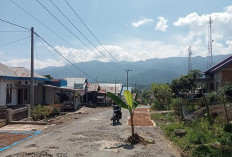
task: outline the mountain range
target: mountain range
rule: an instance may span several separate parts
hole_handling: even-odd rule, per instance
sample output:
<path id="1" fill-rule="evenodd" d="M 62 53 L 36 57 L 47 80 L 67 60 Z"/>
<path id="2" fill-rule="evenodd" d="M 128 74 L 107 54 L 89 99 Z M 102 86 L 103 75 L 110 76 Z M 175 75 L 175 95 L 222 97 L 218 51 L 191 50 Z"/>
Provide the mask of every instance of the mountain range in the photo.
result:
<path id="1" fill-rule="evenodd" d="M 67 77 L 87 77 L 88 82 L 98 82 L 111 83 L 118 82 L 122 83 L 126 86 L 126 77 L 127 75 L 125 69 L 130 69 L 129 74 L 128 72 L 129 78 L 129 86 L 137 84 L 137 87 L 142 88 L 149 86 L 152 82 L 159 83 L 168 83 L 172 81 L 172 79 L 177 78 L 182 75 L 187 74 L 188 70 L 188 57 L 172 57 L 170 58 L 159 59 L 157 58 L 149 59 L 144 61 L 130 62 L 124 62 L 126 61 L 118 62 L 106 62 L 94 61 L 74 63 L 75 66 L 69 64 L 62 67 L 47 67 L 43 69 L 35 70 L 38 73 L 42 75 L 50 75 L 54 78 L 61 79 Z M 204 72 L 207 68 L 207 57 L 196 56 L 191 58 L 192 64 L 192 69 L 198 69 Z M 218 56 L 213 56 L 213 60 L 215 64 L 221 61 L 230 55 L 216 55 Z M 88 76 L 76 68 L 76 67 L 80 68 L 90 76 Z"/>

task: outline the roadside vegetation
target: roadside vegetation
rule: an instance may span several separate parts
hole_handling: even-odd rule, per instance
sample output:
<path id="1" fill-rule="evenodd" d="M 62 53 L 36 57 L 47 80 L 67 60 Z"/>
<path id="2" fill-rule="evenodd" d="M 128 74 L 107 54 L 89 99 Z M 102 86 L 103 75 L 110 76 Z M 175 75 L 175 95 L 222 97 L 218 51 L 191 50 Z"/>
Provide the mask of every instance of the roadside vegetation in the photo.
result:
<path id="1" fill-rule="evenodd" d="M 212 157 L 216 156 L 223 157 L 232 156 L 232 85 L 228 83 L 216 92 L 205 95 L 201 95 L 199 98 L 197 93 L 202 93 L 204 90 L 204 85 L 197 82 L 198 79 L 202 77 L 202 73 L 198 70 L 194 70 L 185 75 L 184 75 L 179 78 L 175 79 L 169 84 L 157 84 L 153 83 L 150 89 L 142 92 L 140 99 L 142 103 L 150 105 L 150 109 L 155 111 L 150 114 L 151 119 L 155 121 L 158 127 L 163 131 L 165 136 L 167 137 L 181 148 L 183 149 L 183 156 Z M 171 112 L 158 112 L 159 110 L 164 111 L 168 110 Z"/>
<path id="2" fill-rule="evenodd" d="M 47 118 L 56 116 L 60 115 L 60 113 L 62 109 L 62 105 L 58 104 L 43 106 L 39 104 L 40 105 L 36 105 L 32 111 L 31 114 L 32 119 L 35 121 L 41 120 Z"/>

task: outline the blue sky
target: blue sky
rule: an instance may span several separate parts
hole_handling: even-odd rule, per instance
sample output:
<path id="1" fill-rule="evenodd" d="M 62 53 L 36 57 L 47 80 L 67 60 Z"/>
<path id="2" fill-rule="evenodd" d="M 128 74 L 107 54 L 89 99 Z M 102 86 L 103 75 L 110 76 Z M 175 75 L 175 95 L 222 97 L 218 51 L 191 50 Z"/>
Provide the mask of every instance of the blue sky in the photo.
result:
<path id="1" fill-rule="evenodd" d="M 214 43 L 213 44 L 213 54 L 232 54 L 232 4 L 230 0 L 187 0 L 179 0 L 177 1 L 171 0 L 83 0 L 67 0 L 68 2 L 97 37 L 108 51 L 119 61 L 134 61 L 145 60 L 151 58 L 163 58 L 181 56 L 187 56 L 187 49 L 191 44 L 194 56 L 207 56 L 207 21 L 210 15 L 214 21 L 212 27 Z M 36 32 L 52 45 L 63 55 L 73 62 L 83 62 L 92 60 L 109 61 L 115 61 L 91 35 L 78 19 L 65 2 L 65 0 L 52 0 L 57 6 L 92 43 L 95 47 L 88 43 L 81 35 L 62 15 L 52 4 L 49 0 L 38 0 L 79 38 L 89 46 L 94 52 L 90 50 L 79 41 L 59 23 L 35 0 L 12 0 L 32 15 L 66 40 L 69 44 L 62 40 L 53 33 L 40 24 L 9 0 L 3 0 L 0 6 L 0 18 L 29 28 L 33 26 Z M 25 31 L 25 30 L 0 22 L 0 62 L 12 66 L 22 66 L 29 67 L 30 59 L 30 38 L 25 38 L 30 36 L 30 32 L 1 32 L 4 31 Z M 60 66 L 68 63 L 44 43 L 42 40 L 35 38 L 35 48 L 36 52 L 35 59 L 35 64 L 36 68 L 43 68 L 49 66 Z M 10 44 L 7 43 L 23 38 L 23 40 Z M 94 48 L 96 47 L 105 55 L 103 56 Z"/>

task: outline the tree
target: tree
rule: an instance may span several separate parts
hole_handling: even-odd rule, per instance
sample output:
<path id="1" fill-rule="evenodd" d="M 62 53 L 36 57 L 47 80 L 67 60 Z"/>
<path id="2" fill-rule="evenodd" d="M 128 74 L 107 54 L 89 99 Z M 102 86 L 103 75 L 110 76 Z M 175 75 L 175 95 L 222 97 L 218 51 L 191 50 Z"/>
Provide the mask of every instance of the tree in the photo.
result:
<path id="1" fill-rule="evenodd" d="M 50 75 L 45 75 L 43 76 L 49 79 L 53 79 L 54 78 Z"/>
<path id="2" fill-rule="evenodd" d="M 128 109 L 130 115 L 131 123 L 131 130 L 132 136 L 133 138 L 135 134 L 134 133 L 134 128 L 133 117 L 135 108 L 139 105 L 138 104 L 136 100 L 137 100 L 137 95 L 133 101 L 133 96 L 129 90 L 125 90 L 123 94 L 125 96 L 127 104 L 121 99 L 112 93 L 108 92 L 107 93 L 108 96 L 117 104 L 123 108 Z"/>
<path id="3" fill-rule="evenodd" d="M 181 92 L 192 92 L 196 90 L 197 86 L 197 80 L 203 76 L 204 75 L 200 72 L 202 71 L 196 70 L 191 70 L 187 75 L 183 75 L 179 77 L 181 78 L 173 79 L 170 86 L 173 91 L 176 94 L 174 95 L 178 95 Z"/>
<path id="4" fill-rule="evenodd" d="M 159 84 L 153 83 L 151 89 L 151 90 L 153 93 L 155 100 L 156 109 L 162 110 L 169 109 L 170 109 L 170 105 L 172 96 L 172 89 L 168 86 L 170 85 L 164 84 Z"/>

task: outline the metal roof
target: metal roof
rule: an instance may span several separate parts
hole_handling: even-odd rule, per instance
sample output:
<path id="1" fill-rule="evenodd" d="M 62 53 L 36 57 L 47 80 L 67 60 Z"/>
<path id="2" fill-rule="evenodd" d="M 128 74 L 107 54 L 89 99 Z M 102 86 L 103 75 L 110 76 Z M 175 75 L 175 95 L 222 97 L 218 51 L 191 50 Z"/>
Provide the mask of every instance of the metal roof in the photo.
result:
<path id="1" fill-rule="evenodd" d="M 64 78 L 64 80 L 68 80 L 66 81 L 71 83 L 72 82 L 78 84 L 82 84 L 86 83 L 87 79 L 88 78 L 76 78 L 72 77 L 74 78 Z"/>
<path id="2" fill-rule="evenodd" d="M 230 64 L 231 64 L 232 59 L 232 55 L 230 56 L 217 64 L 211 67 L 203 73 L 207 74 L 205 73 L 210 73 L 215 72 L 229 65 Z"/>
<path id="3" fill-rule="evenodd" d="M 11 69 L 14 71 L 17 77 L 30 77 L 31 75 L 31 73 L 30 75 L 31 71 L 23 67 L 12 67 Z M 34 77 L 39 78 L 47 78 L 43 76 L 36 73 L 34 73 Z"/>
<path id="4" fill-rule="evenodd" d="M 98 91 L 99 85 L 100 84 L 88 83 L 87 88 L 88 86 L 88 92 L 97 91 Z"/>
<path id="5" fill-rule="evenodd" d="M 16 75 L 13 70 L 9 67 L 1 63 L 0 64 L 0 76 L 9 76 L 16 77 Z"/>
<path id="6" fill-rule="evenodd" d="M 108 92 L 115 93 L 115 84 L 105 83 L 99 83 L 100 87 L 100 91 Z M 116 93 L 119 94 L 121 93 L 122 87 L 122 83 L 118 83 L 117 85 L 116 83 Z"/>

